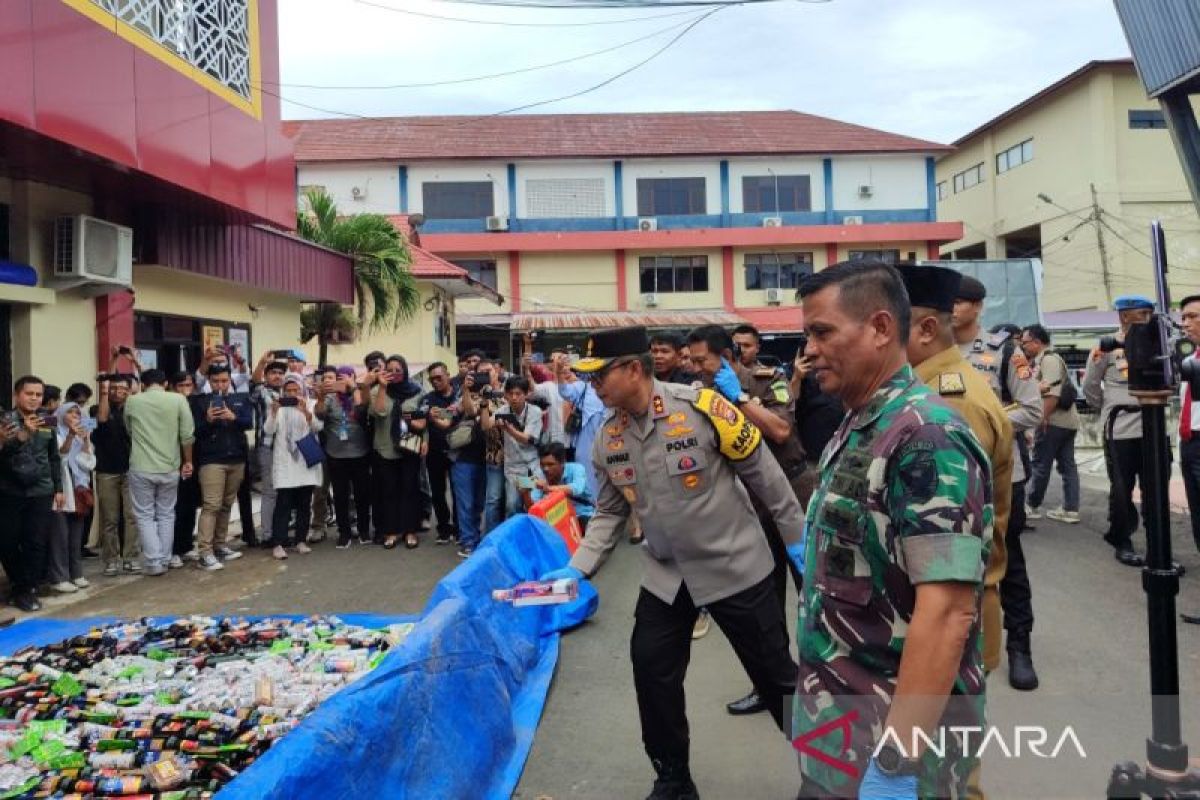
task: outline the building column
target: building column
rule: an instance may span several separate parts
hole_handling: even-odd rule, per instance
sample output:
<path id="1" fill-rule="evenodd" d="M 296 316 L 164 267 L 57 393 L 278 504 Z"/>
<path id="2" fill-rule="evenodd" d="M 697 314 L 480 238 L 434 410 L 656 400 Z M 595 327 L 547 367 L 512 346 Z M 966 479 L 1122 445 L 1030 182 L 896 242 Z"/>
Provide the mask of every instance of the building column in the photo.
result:
<path id="1" fill-rule="evenodd" d="M 627 299 L 627 272 L 626 251 L 618 248 L 615 252 L 616 286 L 617 297 L 616 306 L 618 311 L 626 311 L 628 306 Z"/>
<path id="2" fill-rule="evenodd" d="M 733 311 L 735 307 L 734 262 L 733 250 L 732 246 L 724 246 L 722 250 L 722 282 L 723 308 L 728 311 Z"/>
<path id="3" fill-rule="evenodd" d="M 826 243 L 826 267 L 831 266 L 838 262 L 838 246 L 836 242 Z"/>
<path id="4" fill-rule="evenodd" d="M 123 344 L 134 347 L 134 292 L 127 290 L 123 290 L 95 298 L 97 363 L 97 369 L 105 371 L 110 363 L 112 347 Z"/>
<path id="5" fill-rule="evenodd" d="M 927 253 L 926 258 L 929 260 L 940 260 L 941 257 L 939 243 L 932 241 L 927 241 Z"/>
<path id="6" fill-rule="evenodd" d="M 510 312 L 516 313 L 521 311 L 520 293 L 520 253 L 516 251 L 510 251 L 508 254 L 509 276 L 509 294 Z"/>

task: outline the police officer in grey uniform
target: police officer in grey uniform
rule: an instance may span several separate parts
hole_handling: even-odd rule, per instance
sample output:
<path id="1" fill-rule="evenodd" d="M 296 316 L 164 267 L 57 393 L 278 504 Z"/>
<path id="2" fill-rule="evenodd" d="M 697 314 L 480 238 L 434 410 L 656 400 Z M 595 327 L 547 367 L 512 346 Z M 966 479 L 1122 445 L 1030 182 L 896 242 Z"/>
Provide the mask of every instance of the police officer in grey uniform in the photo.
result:
<path id="1" fill-rule="evenodd" d="M 791 558 L 801 563 L 803 513 L 785 475 L 762 441 L 763 435 L 734 405 L 712 389 L 662 383 L 653 377 L 646 331 L 641 326 L 594 331 L 584 357 L 572 368 L 590 377 L 597 394 L 609 408 L 591 453 L 598 479 L 596 510 L 586 536 L 566 568 L 543 575 L 545 579 L 594 575 L 611 552 L 631 510 L 642 520 L 644 575 L 635 614 L 631 654 L 644 746 L 658 776 L 650 797 L 654 800 L 685 800 L 698 797 L 689 769 L 689 736 L 684 697 L 684 680 L 698 606 L 706 606 L 728 640 L 779 727 L 785 729 L 785 707 L 794 691 L 797 668 L 790 655 L 786 623 L 775 600 L 772 556 L 747 491 L 747 486 L 773 516 Z"/>
<path id="2" fill-rule="evenodd" d="M 1142 425 L 1140 409 L 1128 387 L 1128 363 L 1123 349 L 1119 348 L 1106 353 L 1097 346 L 1090 355 L 1081 389 L 1088 404 L 1101 410 L 1100 419 L 1110 486 L 1109 495 L 1109 528 L 1103 539 L 1114 548 L 1114 557 L 1123 564 L 1139 567 L 1145 563 L 1143 557 L 1133 549 L 1131 536 L 1138 528 L 1139 518 L 1132 496 L 1135 485 L 1142 483 Z M 1149 321 L 1155 305 L 1149 298 L 1137 295 L 1126 295 L 1115 299 L 1114 306 L 1119 316 L 1120 330 L 1116 338 L 1122 342 L 1131 324 Z"/>
<path id="3" fill-rule="evenodd" d="M 977 279 L 963 275 L 952 314 L 955 340 L 966 359 L 987 378 L 989 384 L 1004 405 L 1015 435 L 1011 507 L 1005 539 L 1008 562 L 1000 587 L 1009 662 L 1009 683 L 1015 688 L 1026 691 L 1035 689 L 1039 682 L 1032 660 L 1031 637 L 1034 620 L 1031 588 L 1021 541 L 1026 519 L 1025 504 L 1025 482 L 1027 478 L 1028 454 L 1025 438 L 1026 432 L 1034 430 L 1042 423 L 1043 407 L 1039 386 L 1026 359 L 1011 332 L 1002 330 L 984 339 L 981 334 L 980 319 L 987 288 Z"/>

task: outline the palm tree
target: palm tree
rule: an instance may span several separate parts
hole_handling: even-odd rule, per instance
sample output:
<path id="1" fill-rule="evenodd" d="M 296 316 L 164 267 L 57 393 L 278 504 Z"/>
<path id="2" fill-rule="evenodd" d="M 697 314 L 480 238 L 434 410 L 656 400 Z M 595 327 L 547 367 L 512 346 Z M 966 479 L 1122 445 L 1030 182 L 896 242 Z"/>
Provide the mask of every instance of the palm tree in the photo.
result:
<path id="1" fill-rule="evenodd" d="M 297 233 L 306 239 L 352 257 L 356 315 L 337 303 L 319 303 L 303 312 L 301 339 L 306 342 L 316 335 L 319 343 L 319 363 L 326 363 L 328 345 L 349 338 L 358 330 L 377 331 L 394 330 L 417 311 L 420 299 L 419 290 L 409 268 L 411 258 L 404 238 L 384 215 L 363 213 L 340 218 L 333 198 L 322 188 L 310 188 L 303 193 L 306 207 L 297 210 Z"/>

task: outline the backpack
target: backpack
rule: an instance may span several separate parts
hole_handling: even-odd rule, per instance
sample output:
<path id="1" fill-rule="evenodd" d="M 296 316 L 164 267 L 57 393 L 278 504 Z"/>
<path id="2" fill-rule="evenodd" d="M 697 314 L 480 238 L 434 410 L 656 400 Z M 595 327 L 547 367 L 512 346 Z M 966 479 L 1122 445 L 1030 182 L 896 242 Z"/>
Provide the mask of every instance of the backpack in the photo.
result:
<path id="1" fill-rule="evenodd" d="M 1073 379 L 1071 370 L 1064 360 L 1056 354 L 1052 354 L 1062 362 L 1063 368 L 1063 378 L 1060 383 L 1061 387 L 1061 391 L 1056 406 L 1056 410 L 1070 410 L 1076 403 L 1078 396 L 1078 390 Z"/>

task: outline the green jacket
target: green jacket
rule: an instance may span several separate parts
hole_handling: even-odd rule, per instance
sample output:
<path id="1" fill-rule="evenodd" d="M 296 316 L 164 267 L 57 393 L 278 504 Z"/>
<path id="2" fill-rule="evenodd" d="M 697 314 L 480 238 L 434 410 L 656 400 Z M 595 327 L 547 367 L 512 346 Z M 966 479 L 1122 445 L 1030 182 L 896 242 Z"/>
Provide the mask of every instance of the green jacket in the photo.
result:
<path id="1" fill-rule="evenodd" d="M 62 481 L 63 477 L 61 457 L 57 445 L 57 438 L 53 428 L 46 428 L 37 432 L 24 442 L 14 438 L 8 441 L 0 451 L 0 496 L 11 497 L 30 497 L 49 496 L 63 491 Z"/>

